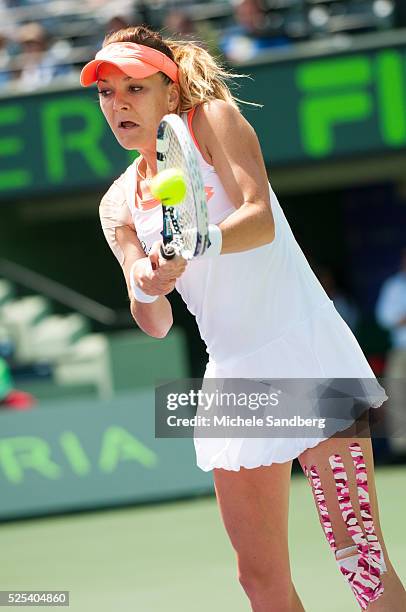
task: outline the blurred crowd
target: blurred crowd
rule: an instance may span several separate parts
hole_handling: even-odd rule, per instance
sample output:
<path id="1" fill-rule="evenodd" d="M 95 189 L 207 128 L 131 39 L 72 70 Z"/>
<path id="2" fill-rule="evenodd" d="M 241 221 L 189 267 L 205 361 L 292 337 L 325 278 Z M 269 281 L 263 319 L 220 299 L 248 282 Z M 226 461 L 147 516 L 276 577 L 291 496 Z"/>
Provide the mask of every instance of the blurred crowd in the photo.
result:
<path id="1" fill-rule="evenodd" d="M 213 52 L 231 61 L 243 62 L 271 49 L 285 48 L 301 42 L 347 36 L 367 32 L 406 26 L 405 0 L 300 0 L 137 0 L 80 0 L 0 0 L 0 90 L 14 89 L 28 91 L 63 81 L 76 83 L 79 69 L 100 47 L 105 34 L 125 26 L 145 24 L 162 30 L 165 35 L 201 41 Z"/>

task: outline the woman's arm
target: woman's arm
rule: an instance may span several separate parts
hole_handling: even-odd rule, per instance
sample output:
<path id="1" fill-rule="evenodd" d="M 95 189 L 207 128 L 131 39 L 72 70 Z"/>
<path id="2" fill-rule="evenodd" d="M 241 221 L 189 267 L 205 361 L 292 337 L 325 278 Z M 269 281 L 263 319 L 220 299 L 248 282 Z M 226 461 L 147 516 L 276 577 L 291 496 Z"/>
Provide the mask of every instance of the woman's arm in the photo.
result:
<path id="1" fill-rule="evenodd" d="M 173 323 L 171 307 L 164 295 L 173 290 L 175 280 L 169 278 L 163 279 L 154 277 L 150 261 L 145 255 L 133 225 L 130 212 L 126 201 L 125 190 L 122 185 L 124 174 L 112 184 L 112 185 L 101 201 L 99 211 L 102 228 L 108 244 L 122 267 L 127 286 L 132 316 L 143 331 L 149 335 L 156 337 L 165 337 Z M 162 294 L 154 303 L 142 303 L 136 300 L 133 294 L 130 283 L 130 271 L 134 263 L 134 279 L 141 290 L 150 295 Z"/>
<path id="2" fill-rule="evenodd" d="M 130 281 L 130 274 L 132 266 L 136 285 L 148 295 L 154 295 L 168 293 L 174 289 L 175 281 L 157 278 L 157 273 L 152 270 L 150 259 L 146 257 L 135 231 L 129 226 L 116 227 L 115 233 L 116 239 L 123 255 L 122 268 L 126 282 L 130 303 L 131 313 L 135 321 L 142 330 L 149 335 L 158 338 L 166 337 L 173 323 L 172 311 L 171 306 L 165 295 L 160 295 L 156 301 L 151 303 L 145 303 L 137 301 L 132 292 Z"/>
<path id="3" fill-rule="evenodd" d="M 214 167 L 227 193 L 237 210 L 224 220 L 219 226 L 222 232 L 222 253 L 232 253 L 251 249 L 272 242 L 275 236 L 275 227 L 270 203 L 268 179 L 258 139 L 252 127 L 236 109 L 226 102 L 216 100 L 199 106 L 193 120 L 194 131 L 204 156 Z"/>

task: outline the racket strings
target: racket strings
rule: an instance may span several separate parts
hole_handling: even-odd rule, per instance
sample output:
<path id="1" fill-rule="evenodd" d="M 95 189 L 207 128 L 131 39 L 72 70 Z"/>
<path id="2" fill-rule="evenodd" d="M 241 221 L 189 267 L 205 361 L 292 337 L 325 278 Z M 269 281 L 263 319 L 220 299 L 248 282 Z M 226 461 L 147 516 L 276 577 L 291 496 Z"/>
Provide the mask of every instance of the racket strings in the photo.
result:
<path id="1" fill-rule="evenodd" d="M 195 250 L 197 235 L 197 226 L 196 209 L 194 201 L 194 193 L 190 168 L 186 165 L 185 157 L 177 136 L 171 126 L 167 126 L 168 147 L 165 156 L 165 166 L 171 168 L 176 168 L 181 170 L 186 182 L 186 194 L 182 203 L 171 209 L 170 214 L 174 238 L 173 240 L 180 250 L 189 253 L 192 257 Z"/>

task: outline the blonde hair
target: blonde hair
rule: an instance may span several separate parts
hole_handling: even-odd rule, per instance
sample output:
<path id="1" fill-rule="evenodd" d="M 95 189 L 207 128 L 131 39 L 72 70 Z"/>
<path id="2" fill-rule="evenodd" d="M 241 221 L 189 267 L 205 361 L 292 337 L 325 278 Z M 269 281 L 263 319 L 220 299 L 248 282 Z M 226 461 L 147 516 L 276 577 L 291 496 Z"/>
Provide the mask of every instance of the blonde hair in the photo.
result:
<path id="1" fill-rule="evenodd" d="M 245 77 L 247 75 L 234 74 L 230 72 L 215 58 L 205 49 L 194 42 L 165 39 L 158 33 L 144 26 L 134 26 L 125 28 L 109 34 L 105 38 L 103 46 L 116 42 L 133 42 L 154 48 L 165 54 L 177 64 L 179 70 L 180 102 L 178 110 L 180 113 L 188 111 L 198 104 L 212 100 L 218 99 L 228 102 L 238 109 L 238 102 L 243 102 L 234 96 L 230 90 L 228 83 L 235 78 Z M 167 83 L 171 82 L 168 76 L 161 73 Z"/>

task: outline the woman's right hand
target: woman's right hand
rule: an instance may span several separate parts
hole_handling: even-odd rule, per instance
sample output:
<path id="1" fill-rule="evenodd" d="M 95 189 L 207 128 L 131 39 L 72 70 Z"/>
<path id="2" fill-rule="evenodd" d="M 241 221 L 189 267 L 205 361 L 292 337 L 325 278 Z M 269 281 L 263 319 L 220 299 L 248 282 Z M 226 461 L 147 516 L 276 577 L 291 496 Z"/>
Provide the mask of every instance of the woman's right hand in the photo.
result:
<path id="1" fill-rule="evenodd" d="M 153 296 L 158 295 L 166 295 L 170 293 L 175 289 L 176 277 L 168 277 L 161 274 L 158 267 L 156 270 L 152 270 L 151 260 L 147 257 L 143 257 L 136 261 L 132 269 L 135 283 L 145 294 Z"/>
<path id="2" fill-rule="evenodd" d="M 163 279 L 175 280 L 181 277 L 185 270 L 188 262 L 183 257 L 176 255 L 170 259 L 163 258 L 161 253 L 162 243 L 160 240 L 153 243 L 153 244 L 149 252 L 148 257 L 151 263 L 152 269 L 156 271 L 160 279 L 165 280 Z"/>

